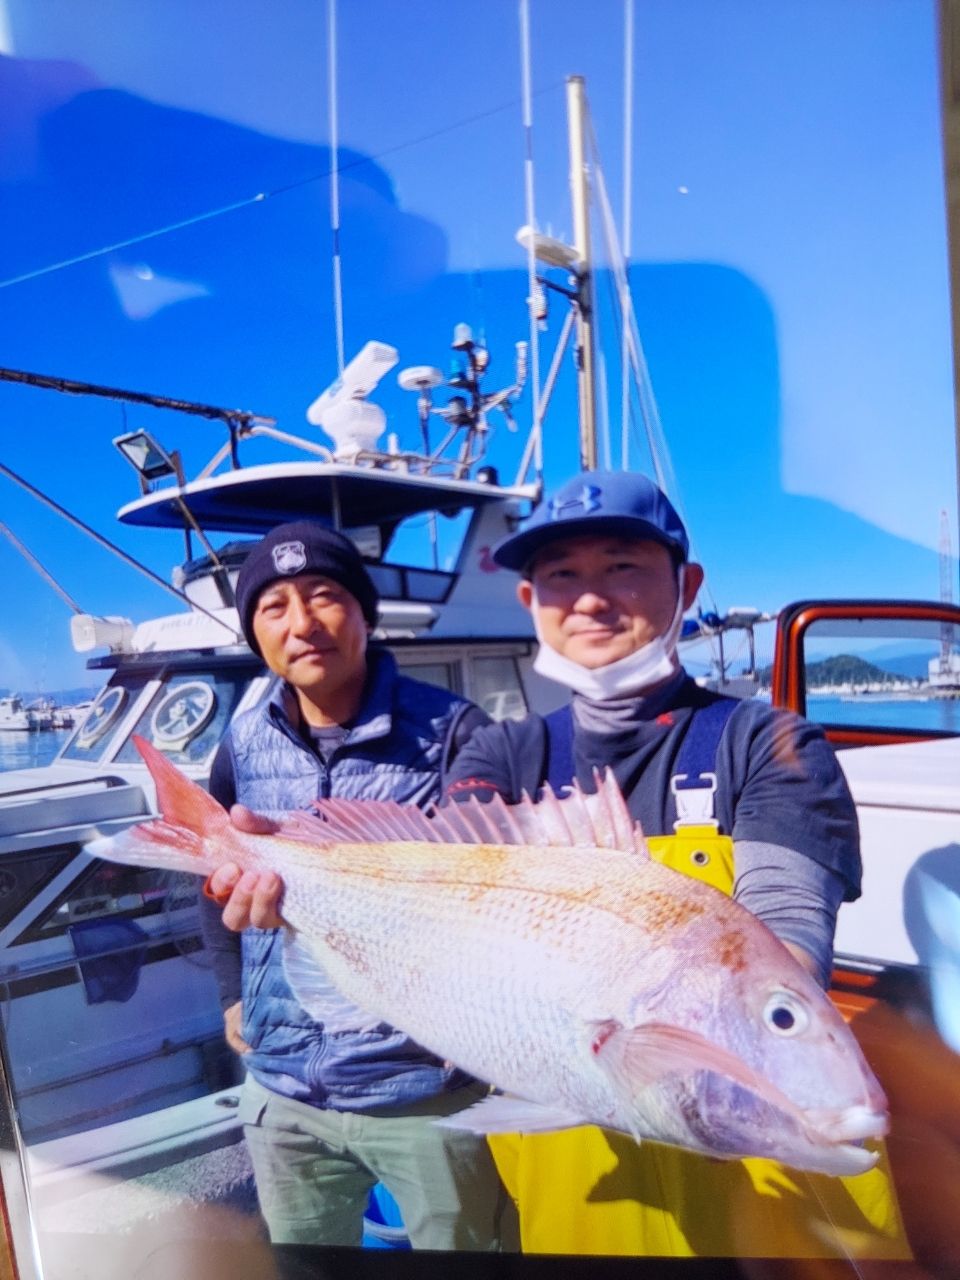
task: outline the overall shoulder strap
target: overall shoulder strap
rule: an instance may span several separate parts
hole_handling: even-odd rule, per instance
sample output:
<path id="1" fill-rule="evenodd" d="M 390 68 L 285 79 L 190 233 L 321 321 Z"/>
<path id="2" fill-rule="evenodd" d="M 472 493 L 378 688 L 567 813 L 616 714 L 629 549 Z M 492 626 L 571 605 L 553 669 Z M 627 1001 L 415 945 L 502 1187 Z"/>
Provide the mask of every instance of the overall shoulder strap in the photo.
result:
<path id="1" fill-rule="evenodd" d="M 676 813 L 675 828 L 683 825 L 714 822 L 714 794 L 716 790 L 716 757 L 720 739 L 733 712 L 739 704 L 737 698 L 719 697 L 695 708 L 692 712 L 690 724 L 679 751 L 674 772 L 670 784 Z"/>
<path id="2" fill-rule="evenodd" d="M 572 707 L 569 703 L 543 717 L 547 737 L 547 763 L 545 779 L 555 792 L 573 782 L 576 774 L 573 745 L 573 728 Z"/>

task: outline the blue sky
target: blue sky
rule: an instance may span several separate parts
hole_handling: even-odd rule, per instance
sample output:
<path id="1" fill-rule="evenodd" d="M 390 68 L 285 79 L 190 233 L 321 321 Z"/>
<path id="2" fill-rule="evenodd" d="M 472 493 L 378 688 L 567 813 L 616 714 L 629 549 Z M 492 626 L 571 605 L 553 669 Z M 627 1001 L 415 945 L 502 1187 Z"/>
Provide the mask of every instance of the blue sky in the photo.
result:
<path id="1" fill-rule="evenodd" d="M 683 503 L 716 603 L 772 608 L 805 595 L 937 596 L 940 510 L 948 510 L 956 555 L 957 486 L 934 4 L 912 0 L 636 0 L 631 274 L 643 341 Z M 3 365 L 260 411 L 299 431 L 307 405 L 336 373 L 330 295 L 326 7 L 315 0 L 233 0 L 229 27 L 215 0 L 73 0 L 68 4 L 11 0 L 0 8 L 0 181 L 5 231 L 0 247 L 0 348 Z M 388 0 L 339 0 L 338 13 L 346 348 L 349 356 L 371 336 L 398 346 L 402 363 L 447 363 L 451 325 L 464 319 L 483 331 L 495 356 L 492 377 L 508 377 L 513 343 L 526 335 L 524 259 L 512 236 L 524 219 L 518 16 L 515 0 L 398 4 Z M 179 537 L 120 528 L 113 513 L 136 494 L 134 475 L 109 444 L 125 428 L 146 424 L 197 469 L 221 441 L 215 426 L 1 385 L 0 459 L 166 575 L 182 556 Z M 614 209 L 622 206 L 623 4 L 618 0 L 531 0 L 537 214 L 541 225 L 569 235 L 563 77 L 584 74 Z M 0 480 L 0 515 L 88 611 L 143 618 L 168 609 L 163 596 Z M 0 541 L 9 607 L 0 614 L 0 685 L 53 688 L 84 681 L 82 662 L 68 647 L 68 608 Z M 549 474 L 558 478 L 576 465 L 569 369 L 548 427 Z M 405 444 L 417 441 L 412 409 L 387 378 L 380 398 Z M 523 441 L 499 431 L 492 457 L 509 476 Z M 6 284 L 88 253 L 87 260 Z"/>

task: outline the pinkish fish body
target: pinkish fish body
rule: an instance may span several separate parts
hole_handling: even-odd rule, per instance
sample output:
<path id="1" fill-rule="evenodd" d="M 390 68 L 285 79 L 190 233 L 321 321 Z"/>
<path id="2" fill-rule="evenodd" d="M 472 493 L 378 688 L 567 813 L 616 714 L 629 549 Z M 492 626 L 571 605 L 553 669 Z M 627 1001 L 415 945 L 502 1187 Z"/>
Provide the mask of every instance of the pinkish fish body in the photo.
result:
<path id="1" fill-rule="evenodd" d="M 768 929 L 724 894 L 651 861 L 611 776 L 596 794 L 508 807 L 498 802 L 449 807 L 430 820 L 415 809 L 376 802 L 321 801 L 318 816 L 292 813 L 273 836 L 251 836 L 235 830 L 221 807 L 146 743 L 141 749 L 155 777 L 163 819 L 89 846 L 92 854 L 118 861 L 208 872 L 226 861 L 277 872 L 285 883 L 283 914 L 290 926 L 285 962 L 292 987 L 306 1010 L 333 1030 L 391 1023 L 434 1052 L 504 1091 L 455 1118 L 478 1132 L 553 1129 L 589 1122 L 720 1157 L 768 1156 L 803 1169 L 839 1174 L 859 1173 L 876 1163 L 876 1152 L 860 1144 L 887 1131 L 886 1100 L 849 1029 L 824 993 Z"/>

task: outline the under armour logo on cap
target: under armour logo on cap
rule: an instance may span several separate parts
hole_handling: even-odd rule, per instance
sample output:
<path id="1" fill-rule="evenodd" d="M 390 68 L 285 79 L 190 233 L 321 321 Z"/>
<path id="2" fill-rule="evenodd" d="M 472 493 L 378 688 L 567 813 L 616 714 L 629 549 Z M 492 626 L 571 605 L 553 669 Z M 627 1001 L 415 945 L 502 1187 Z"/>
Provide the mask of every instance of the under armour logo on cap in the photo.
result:
<path id="1" fill-rule="evenodd" d="M 600 509 L 601 504 L 599 500 L 602 490 L 597 486 L 584 484 L 581 489 L 579 495 L 563 499 L 556 497 L 548 503 L 551 521 L 574 516 L 588 515 Z"/>
<path id="2" fill-rule="evenodd" d="M 296 574 L 303 570 L 307 562 L 307 557 L 304 545 L 301 541 L 288 541 L 277 544 L 272 550 L 272 558 L 277 573 L 287 575 Z"/>

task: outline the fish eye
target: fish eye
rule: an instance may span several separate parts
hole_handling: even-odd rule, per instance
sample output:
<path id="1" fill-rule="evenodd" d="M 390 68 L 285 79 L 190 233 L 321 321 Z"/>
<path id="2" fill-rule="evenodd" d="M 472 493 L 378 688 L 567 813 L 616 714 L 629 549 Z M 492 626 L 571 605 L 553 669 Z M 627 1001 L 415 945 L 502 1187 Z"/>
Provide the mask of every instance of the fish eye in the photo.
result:
<path id="1" fill-rule="evenodd" d="M 796 997 L 785 991 L 776 991 L 768 999 L 764 1007 L 762 1018 L 766 1028 L 774 1034 L 786 1037 L 796 1036 L 806 1030 L 810 1022 L 806 1009 Z"/>

